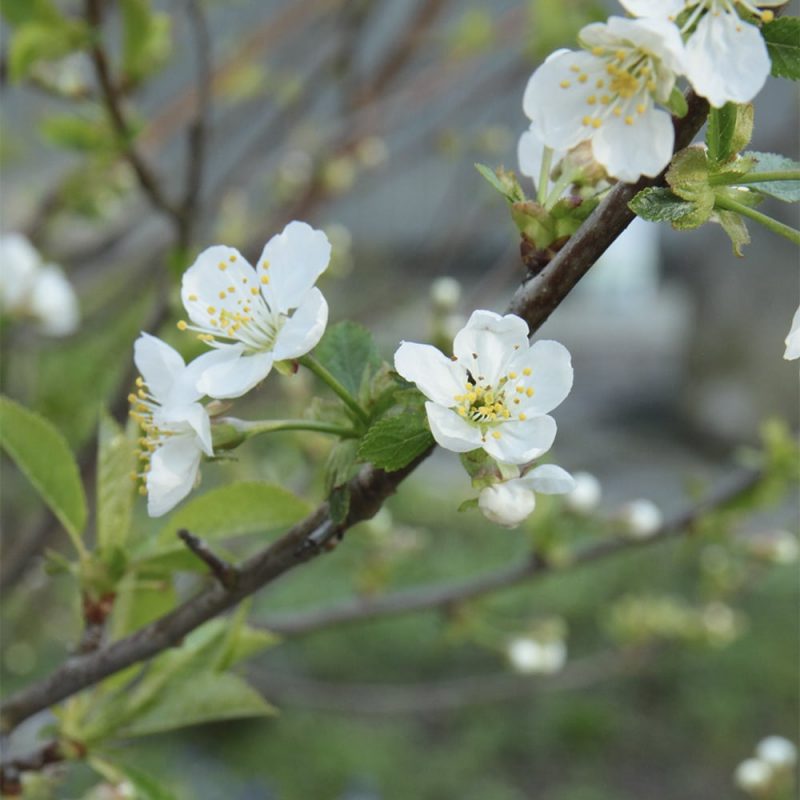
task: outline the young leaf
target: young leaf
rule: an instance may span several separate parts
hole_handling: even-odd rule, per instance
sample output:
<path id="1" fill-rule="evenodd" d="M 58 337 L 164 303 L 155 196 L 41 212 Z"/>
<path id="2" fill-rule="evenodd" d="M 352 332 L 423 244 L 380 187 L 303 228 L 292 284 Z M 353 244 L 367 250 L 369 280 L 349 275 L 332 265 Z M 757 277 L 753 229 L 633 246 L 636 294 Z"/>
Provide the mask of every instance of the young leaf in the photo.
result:
<path id="1" fill-rule="evenodd" d="M 337 525 L 345 521 L 349 512 L 351 495 L 348 485 L 336 487 L 331 491 L 328 499 L 330 516 L 333 523 Z"/>
<path id="2" fill-rule="evenodd" d="M 664 188 L 647 188 L 638 193 L 629 203 L 629 207 L 639 216 L 646 220 L 656 222 L 669 222 L 675 227 L 681 228 L 696 227 L 704 222 L 701 211 L 695 203 L 683 200 L 675 195 L 669 190 Z"/>
<path id="3" fill-rule="evenodd" d="M 120 0 L 123 30 L 122 55 L 122 68 L 126 75 L 136 80 L 144 78 L 158 66 L 169 52 L 170 36 L 170 20 L 167 15 L 153 12 L 151 0 Z"/>
<path id="4" fill-rule="evenodd" d="M 165 786 L 162 781 L 151 776 L 137 768 L 110 762 L 93 755 L 88 760 L 89 765 L 110 783 L 118 787 L 126 784 L 132 788 L 132 794 L 126 792 L 127 796 L 133 797 L 137 800 L 178 800 L 178 796 Z"/>
<path id="5" fill-rule="evenodd" d="M 708 118 L 706 137 L 706 141 L 708 160 L 712 165 L 720 164 L 727 160 L 732 153 L 731 146 L 736 125 L 737 107 L 734 103 L 729 102 L 720 108 L 711 108 Z"/>
<path id="6" fill-rule="evenodd" d="M 785 202 L 791 203 L 800 202 L 800 181 L 794 180 L 787 181 L 775 181 L 748 183 L 748 187 Z M 748 152 L 743 156 L 755 159 L 757 165 L 750 171 L 754 173 L 772 171 L 800 170 L 800 163 L 782 155 L 770 153 Z"/>
<path id="7" fill-rule="evenodd" d="M 674 87 L 666 104 L 667 106 L 675 117 L 681 118 L 685 117 L 688 111 L 688 105 L 685 97 L 682 91 L 676 87 Z"/>
<path id="8" fill-rule="evenodd" d="M 761 29 L 772 63 L 771 74 L 776 77 L 781 77 L 796 80 L 800 79 L 800 17 L 783 17 L 763 25 Z"/>
<path id="9" fill-rule="evenodd" d="M 348 439 L 339 441 L 332 449 L 328 457 L 325 468 L 325 482 L 326 492 L 329 493 L 335 488 L 343 485 L 353 477 L 356 471 L 356 462 L 358 447 L 358 440 Z"/>
<path id="10" fill-rule="evenodd" d="M 475 163 L 474 165 L 476 169 L 487 182 L 497 191 L 504 196 L 509 203 L 524 202 L 526 197 L 514 173 L 504 170 L 501 168 L 496 171 L 483 164 Z"/>
<path id="11" fill-rule="evenodd" d="M 26 77 L 35 63 L 42 60 L 54 61 L 61 58 L 82 47 L 87 38 L 87 27 L 77 22 L 64 19 L 60 17 L 46 22 L 39 19 L 22 25 L 14 31 L 9 48 L 8 59 L 8 73 L 12 82 L 17 82 Z"/>
<path id="12" fill-rule="evenodd" d="M 62 434 L 47 420 L 6 397 L 2 396 L 0 400 L 0 444 L 35 487 L 45 502 L 75 540 L 79 541 L 85 525 L 87 516 L 87 503 L 77 464 Z"/>
<path id="13" fill-rule="evenodd" d="M 105 120 L 79 117 L 74 114 L 61 114 L 45 117 L 40 125 L 40 131 L 45 141 L 55 146 L 84 153 L 97 153 L 101 151 L 111 151 L 116 145 L 116 141 Z"/>
<path id="14" fill-rule="evenodd" d="M 354 396 L 359 394 L 364 381 L 380 364 L 380 356 L 371 334 L 366 328 L 354 322 L 344 321 L 329 327 L 313 354 L 345 387 Z"/>
<path id="15" fill-rule="evenodd" d="M 434 443 L 425 416 L 411 413 L 404 413 L 399 415 L 381 419 L 370 427 L 361 443 L 358 453 L 359 458 L 389 472 L 401 469 L 426 450 Z"/>
<path id="16" fill-rule="evenodd" d="M 750 236 L 745 223 L 741 216 L 735 212 L 719 210 L 715 212 L 717 220 L 731 240 L 733 248 L 734 254 L 739 257 L 743 255 L 742 250 L 743 246 L 750 243 Z"/>
<path id="17" fill-rule="evenodd" d="M 108 552 L 125 544 L 129 530 L 134 495 L 134 487 L 130 477 L 131 472 L 135 469 L 137 457 L 133 442 L 113 419 L 106 414 L 101 414 L 98 439 L 97 478 L 96 496 L 97 530 L 97 540 L 101 551 Z"/>

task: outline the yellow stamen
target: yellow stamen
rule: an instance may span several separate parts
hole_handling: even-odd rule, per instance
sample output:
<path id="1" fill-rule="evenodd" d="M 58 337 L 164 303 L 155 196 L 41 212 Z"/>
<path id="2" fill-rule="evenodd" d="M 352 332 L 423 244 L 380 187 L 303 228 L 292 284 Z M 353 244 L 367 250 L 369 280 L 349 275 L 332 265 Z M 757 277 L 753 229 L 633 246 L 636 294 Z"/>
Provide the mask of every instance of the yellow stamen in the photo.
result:
<path id="1" fill-rule="evenodd" d="M 187 322 L 183 320 L 179 320 L 176 325 L 179 330 L 183 331 L 187 330 L 188 326 Z"/>

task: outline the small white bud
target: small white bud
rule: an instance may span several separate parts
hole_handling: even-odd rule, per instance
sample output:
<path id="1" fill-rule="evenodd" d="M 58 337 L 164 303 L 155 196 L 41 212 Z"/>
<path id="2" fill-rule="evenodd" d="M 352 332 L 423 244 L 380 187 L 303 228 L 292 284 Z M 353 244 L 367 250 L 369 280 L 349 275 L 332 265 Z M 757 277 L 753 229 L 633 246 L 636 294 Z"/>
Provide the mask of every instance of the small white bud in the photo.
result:
<path id="1" fill-rule="evenodd" d="M 52 265 L 45 265 L 40 271 L 31 290 L 30 301 L 30 312 L 39 322 L 39 328 L 44 334 L 52 336 L 66 336 L 76 331 L 79 325 L 80 315 L 77 297 L 71 284 L 60 269 Z"/>
<path id="2" fill-rule="evenodd" d="M 634 539 L 647 539 L 654 535 L 661 527 L 663 523 L 663 516 L 661 511 L 652 501 L 645 499 L 638 499 L 629 502 L 622 506 L 619 512 L 620 520 Z"/>
<path id="3" fill-rule="evenodd" d="M 486 487 L 480 492 L 478 501 L 479 509 L 488 520 L 504 527 L 512 528 L 516 527 L 532 513 L 535 507 L 535 493 L 525 486 L 517 479 L 503 482 Z"/>
<path id="4" fill-rule="evenodd" d="M 554 674 L 562 669 L 566 661 L 567 652 L 564 642 L 559 640 L 548 642 L 542 642 L 532 638 L 524 637 L 512 639 L 507 648 L 507 656 L 513 669 L 522 674 Z"/>
<path id="5" fill-rule="evenodd" d="M 756 746 L 756 754 L 757 758 L 776 769 L 788 769 L 794 766 L 797 760 L 797 748 L 793 742 L 784 737 L 774 735 L 765 738 Z"/>
<path id="6" fill-rule="evenodd" d="M 754 795 L 764 792 L 769 787 L 772 777 L 772 771 L 769 765 L 760 759 L 753 758 L 749 758 L 739 764 L 734 773 L 734 783 L 741 789 L 749 794 Z"/>
<path id="7" fill-rule="evenodd" d="M 437 278 L 432 284 L 430 291 L 431 300 L 437 308 L 443 311 L 453 311 L 458 305 L 461 295 L 461 283 L 454 278 L 447 276 Z"/>
<path id="8" fill-rule="evenodd" d="M 602 489 L 599 480 L 591 473 L 579 471 L 573 474 L 576 486 L 565 498 L 565 504 L 568 509 L 578 514 L 588 514 L 596 509 L 601 499 Z"/>

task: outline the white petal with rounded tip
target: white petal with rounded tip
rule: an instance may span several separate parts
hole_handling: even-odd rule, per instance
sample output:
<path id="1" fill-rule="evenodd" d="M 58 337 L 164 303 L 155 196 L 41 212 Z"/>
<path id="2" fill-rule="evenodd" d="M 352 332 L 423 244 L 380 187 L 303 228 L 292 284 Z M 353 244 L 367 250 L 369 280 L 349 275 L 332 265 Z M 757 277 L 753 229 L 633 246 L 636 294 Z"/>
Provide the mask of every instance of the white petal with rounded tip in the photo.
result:
<path id="1" fill-rule="evenodd" d="M 490 430 L 482 444 L 484 450 L 490 455 L 500 461 L 511 464 L 522 464 L 537 458 L 550 449 L 555 438 L 557 428 L 553 417 L 542 415 L 523 421 L 510 421 L 498 426 L 495 430 L 501 435 L 496 439 Z"/>
<path id="2" fill-rule="evenodd" d="M 528 349 L 520 351 L 508 366 L 509 371 L 517 372 L 518 377 L 516 381 L 519 385 L 533 388 L 534 394 L 530 399 L 524 394 L 518 395 L 521 402 L 515 410 L 524 412 L 528 415 L 548 413 L 562 402 L 570 392 L 573 384 L 573 370 L 569 351 L 560 343 L 550 340 L 539 340 Z M 531 376 L 525 376 L 522 371 L 527 368 L 531 370 Z"/>
<path id="3" fill-rule="evenodd" d="M 230 356 L 226 359 L 218 361 L 202 372 L 197 383 L 198 390 L 212 398 L 221 399 L 230 399 L 240 397 L 261 382 L 269 374 L 274 361 L 272 352 L 258 353 L 251 355 L 240 355 L 234 347 L 226 351 Z"/>
<path id="4" fill-rule="evenodd" d="M 153 452 L 150 463 L 151 467 L 146 479 L 148 498 L 148 514 L 152 517 L 158 517 L 170 510 L 189 494 L 193 487 L 196 479 L 202 454 L 197 439 L 190 435 L 179 435 L 171 438 Z"/>
<path id="5" fill-rule="evenodd" d="M 456 404 L 455 396 L 463 394 L 466 389 L 466 371 L 431 345 L 408 342 L 402 342 L 394 357 L 395 370 L 405 379 L 415 384 L 425 396 L 436 403 L 449 408 Z"/>
<path id="6" fill-rule="evenodd" d="M 426 402 L 425 407 L 432 434 L 437 443 L 446 449 L 460 453 L 478 449 L 481 445 L 481 435 L 479 430 L 466 422 L 454 411 L 432 402 Z"/>
<path id="7" fill-rule="evenodd" d="M 685 0 L 620 0 L 621 5 L 630 13 L 635 16 L 642 17 L 666 18 L 675 17 L 685 7 Z"/>
<path id="8" fill-rule="evenodd" d="M 664 19 L 629 19 L 617 16 L 611 16 L 606 23 L 608 32 L 619 41 L 639 49 L 656 57 L 670 70 L 677 73 L 681 71 L 685 54 L 681 35 L 676 25 Z M 672 90 L 670 85 L 667 95 Z M 584 35 L 582 30 L 580 38 Z"/>
<path id="9" fill-rule="evenodd" d="M 572 476 L 564 469 L 555 465 L 547 464 L 535 468 L 529 472 L 520 480 L 533 491 L 548 494 L 565 494 L 570 492 L 575 488 L 576 483 Z"/>
<path id="10" fill-rule="evenodd" d="M 467 324 L 455 337 L 453 349 L 461 367 L 468 369 L 477 382 L 495 386 L 507 363 L 517 351 L 527 348 L 528 324 L 516 315 L 501 316 L 490 311 L 478 310 L 473 312 Z"/>
<path id="11" fill-rule="evenodd" d="M 0 236 L 0 309 L 11 312 L 25 311 L 30 293 L 41 265 L 41 257 L 25 236 L 17 233 L 10 233 Z"/>
<path id="12" fill-rule="evenodd" d="M 517 526 L 532 513 L 535 507 L 535 495 L 519 478 L 488 486 L 481 490 L 478 500 L 479 509 L 488 520 L 504 527 L 513 528 Z"/>
<path id="13" fill-rule="evenodd" d="M 315 347 L 324 333 L 328 318 L 328 305 L 319 289 L 314 287 L 307 293 L 305 298 L 300 305 L 282 327 L 276 339 L 273 350 L 273 356 L 276 361 L 285 359 L 296 358 L 307 353 Z"/>
<path id="14" fill-rule="evenodd" d="M 787 360 L 792 360 L 800 358 L 800 306 L 794 314 L 791 326 L 790 331 L 785 340 L 786 349 L 783 357 Z"/>
<path id="15" fill-rule="evenodd" d="M 298 308 L 318 278 L 328 266 L 331 252 L 331 245 L 325 233 L 314 229 L 305 222 L 293 221 L 286 226 L 281 234 L 273 236 L 265 246 L 257 265 L 258 274 L 269 277 L 269 283 L 261 288 L 263 295 L 272 310 L 285 314 L 291 309 Z M 264 269 L 264 262 L 268 262 L 268 268 Z"/>
<path id="16" fill-rule="evenodd" d="M 743 103 L 752 100 L 764 85 L 770 72 L 771 62 L 764 40 L 758 28 L 743 21 L 736 14 L 723 12 L 718 14 L 708 13 L 701 19 L 686 46 L 685 69 L 687 77 L 696 92 L 707 99 L 712 106 L 721 108 L 726 102 Z"/>
<path id="17" fill-rule="evenodd" d="M 39 325 L 43 333 L 53 336 L 65 336 L 77 331 L 80 318 L 78 299 L 72 286 L 60 268 L 47 264 L 39 272 L 35 279 L 30 294 L 30 311 L 39 321 Z"/>
<path id="18" fill-rule="evenodd" d="M 633 124 L 627 125 L 623 117 L 608 116 L 592 140 L 592 149 L 595 159 L 605 167 L 608 174 L 624 182 L 633 182 L 643 175 L 654 177 L 666 167 L 672 156 L 674 141 L 674 130 L 670 116 L 667 112 L 651 107 L 643 114 L 632 113 Z"/>
<path id="19" fill-rule="evenodd" d="M 213 455 L 213 447 L 209 415 L 204 406 L 198 402 L 182 406 L 169 406 L 161 408 L 154 413 L 154 420 L 157 426 L 184 432 L 179 435 L 195 434 L 198 440 L 198 444 L 207 455 Z"/>
<path id="20" fill-rule="evenodd" d="M 235 248 L 218 245 L 207 248 L 199 255 L 193 264 L 184 274 L 182 279 L 181 298 L 188 315 L 194 324 L 204 328 L 219 330 L 220 325 L 214 326 L 211 322 L 212 317 L 218 320 L 220 310 L 224 308 L 231 314 L 239 313 L 247 303 L 263 302 L 258 291 L 253 295 L 250 290 L 259 285 L 254 269 Z"/>
<path id="21" fill-rule="evenodd" d="M 167 402 L 177 379 L 185 368 L 184 360 L 176 350 L 158 338 L 143 332 L 134 344 L 134 361 L 137 368 L 152 395 L 158 403 L 163 404 Z M 197 391 L 192 400 L 199 398 L 201 393 Z"/>

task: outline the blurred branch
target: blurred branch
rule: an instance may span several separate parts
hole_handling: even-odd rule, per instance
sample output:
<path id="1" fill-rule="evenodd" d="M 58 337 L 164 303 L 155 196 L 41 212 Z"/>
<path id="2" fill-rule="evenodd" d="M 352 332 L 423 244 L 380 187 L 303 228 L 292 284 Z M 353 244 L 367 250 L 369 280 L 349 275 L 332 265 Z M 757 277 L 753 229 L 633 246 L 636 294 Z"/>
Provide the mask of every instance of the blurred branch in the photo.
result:
<path id="1" fill-rule="evenodd" d="M 338 537 L 355 523 L 371 518 L 400 484 L 431 452 L 432 448 L 403 469 L 390 473 L 367 466 L 350 482 L 351 502 L 347 518 L 342 524 L 333 526 L 326 502 L 280 538 L 241 565 L 239 583 L 230 591 L 218 585 L 205 589 L 167 614 L 132 634 L 88 655 L 68 660 L 46 678 L 12 695 L 0 710 L 3 731 L 8 731 L 32 714 L 50 706 L 134 663 L 148 659 L 175 643 L 192 630 L 295 567 L 317 556 L 324 548 L 309 545 L 322 530 L 326 533 L 333 527 Z M 567 295 L 572 287 L 630 222 L 632 215 L 626 205 L 637 187 L 616 186 L 569 242 L 543 272 L 544 280 L 531 281 L 515 294 L 510 309 L 527 320 L 532 335 Z M 683 120 L 676 120 L 676 145 L 680 148 L 693 138 L 703 123 L 707 105 L 692 95 L 689 99 L 689 113 Z M 623 543 L 613 540 L 595 546 L 597 554 L 615 551 L 632 545 L 628 539 Z"/>

